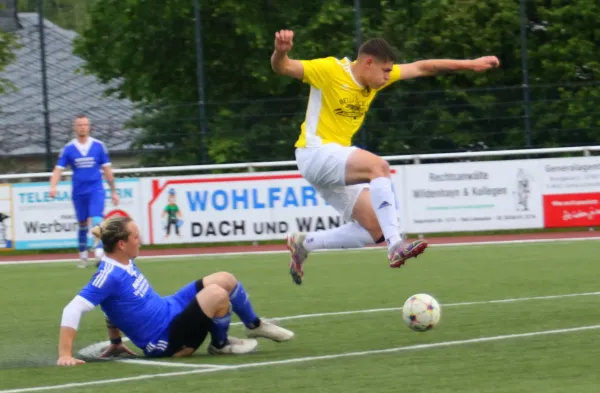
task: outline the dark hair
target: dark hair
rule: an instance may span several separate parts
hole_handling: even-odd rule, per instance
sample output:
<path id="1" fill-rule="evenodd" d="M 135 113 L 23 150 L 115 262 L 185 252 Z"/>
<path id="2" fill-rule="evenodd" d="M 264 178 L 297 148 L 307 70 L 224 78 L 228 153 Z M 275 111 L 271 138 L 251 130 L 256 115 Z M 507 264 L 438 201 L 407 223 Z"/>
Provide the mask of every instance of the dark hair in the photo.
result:
<path id="1" fill-rule="evenodd" d="M 82 113 L 81 113 L 77 115 L 76 118 L 76 119 L 87 118 L 88 118 L 88 116 Z"/>
<path id="2" fill-rule="evenodd" d="M 117 243 L 122 240 L 127 241 L 130 234 L 127 227 L 128 224 L 133 221 L 130 217 L 124 216 L 118 216 L 109 219 L 92 228 L 91 233 L 97 238 L 101 240 L 103 244 L 103 248 L 106 253 L 111 253 L 115 251 Z"/>
<path id="3" fill-rule="evenodd" d="M 397 58 L 392 47 L 385 40 L 381 38 L 374 38 L 366 41 L 361 45 L 358 51 L 358 54 L 369 55 L 374 57 L 378 60 L 384 62 L 390 62 L 397 63 Z"/>

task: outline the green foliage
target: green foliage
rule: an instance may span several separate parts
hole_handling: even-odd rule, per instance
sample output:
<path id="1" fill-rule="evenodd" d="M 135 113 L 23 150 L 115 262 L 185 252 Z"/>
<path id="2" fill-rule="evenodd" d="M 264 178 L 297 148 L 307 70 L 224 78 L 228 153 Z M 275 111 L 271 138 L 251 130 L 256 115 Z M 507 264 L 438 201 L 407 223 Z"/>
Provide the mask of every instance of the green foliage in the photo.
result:
<path id="1" fill-rule="evenodd" d="M 147 164 L 201 163 L 201 150 L 207 150 L 210 162 L 230 162 L 293 159 L 293 147 L 305 110 L 308 87 L 297 81 L 275 75 L 270 67 L 274 31 L 288 27 L 296 32 L 293 58 L 336 57 L 353 57 L 356 47 L 353 3 L 336 0 L 290 0 L 285 2 L 238 0 L 201 0 L 207 121 L 209 137 L 202 146 L 198 105 L 195 35 L 193 2 L 188 0 L 98 0 L 92 8 L 74 52 L 87 61 L 86 71 L 95 74 L 104 82 L 119 81 L 115 92 L 140 104 L 145 110 L 132 122 L 145 130 L 137 146 L 161 145 L 170 147 L 145 155 Z M 461 72 L 399 83 L 383 92 L 375 102 L 361 134 L 354 141 L 378 153 L 393 154 L 412 152 L 465 150 L 480 144 L 484 148 L 515 148 L 525 146 L 519 0 L 470 1 L 462 0 L 361 0 L 361 21 L 362 39 L 382 35 L 397 48 L 403 63 L 432 58 L 474 58 L 485 55 L 497 55 L 503 64 L 500 69 L 484 73 Z M 596 142 L 599 117 L 596 110 L 600 93 L 594 85 L 600 70 L 599 53 L 596 48 L 600 33 L 595 20 L 600 11 L 600 5 L 586 0 L 558 1 L 528 0 L 527 5 L 528 60 L 531 90 L 531 122 L 533 143 L 538 146 Z M 576 82 L 586 82 L 585 86 L 569 87 Z"/>
<path id="2" fill-rule="evenodd" d="M 7 66 L 15 59 L 14 51 L 20 47 L 18 43 L 14 34 L 6 33 L 0 31 L 0 72 Z M 2 94 L 9 89 L 13 89 L 14 85 L 4 78 L 0 77 L 0 94 Z"/>
<path id="3" fill-rule="evenodd" d="M 43 0 L 43 9 L 44 17 L 63 28 L 80 32 L 85 28 L 88 22 L 87 16 L 92 5 L 100 0 Z M 37 0 L 17 0 L 17 7 L 19 12 L 38 12 L 37 7 Z"/>

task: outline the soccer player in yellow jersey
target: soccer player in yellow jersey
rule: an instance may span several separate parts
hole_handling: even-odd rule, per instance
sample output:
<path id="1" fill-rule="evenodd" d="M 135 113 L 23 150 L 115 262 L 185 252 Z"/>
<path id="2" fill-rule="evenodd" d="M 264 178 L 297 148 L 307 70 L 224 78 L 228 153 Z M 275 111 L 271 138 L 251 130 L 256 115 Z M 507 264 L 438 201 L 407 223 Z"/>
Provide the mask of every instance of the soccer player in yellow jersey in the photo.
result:
<path id="1" fill-rule="evenodd" d="M 442 72 L 461 70 L 483 71 L 500 66 L 498 59 L 493 56 L 482 57 L 474 60 L 426 60 L 405 64 L 397 64 L 394 52 L 386 41 L 378 38 L 369 40 L 362 44 L 355 61 L 330 57 L 307 60 L 294 60 L 287 56 L 293 46 L 293 31 L 281 30 L 275 34 L 275 49 L 271 59 L 271 65 L 275 73 L 295 78 L 311 86 L 305 120 L 301 126 L 301 134 L 295 145 L 295 156 L 300 173 L 332 207 L 336 209 L 348 223 L 333 229 L 308 233 L 295 233 L 287 236 L 287 246 L 291 253 L 290 272 L 295 283 L 302 284 L 303 275 L 302 266 L 310 251 L 321 249 L 339 249 L 363 247 L 385 241 L 388 248 L 389 265 L 394 268 L 401 267 L 406 260 L 422 253 L 427 246 L 426 240 L 419 240 L 406 244 L 397 226 L 398 218 L 389 165 L 385 160 L 367 151 L 351 146 L 351 140 L 362 124 L 370 104 L 380 90 L 400 80 L 435 75 Z"/>

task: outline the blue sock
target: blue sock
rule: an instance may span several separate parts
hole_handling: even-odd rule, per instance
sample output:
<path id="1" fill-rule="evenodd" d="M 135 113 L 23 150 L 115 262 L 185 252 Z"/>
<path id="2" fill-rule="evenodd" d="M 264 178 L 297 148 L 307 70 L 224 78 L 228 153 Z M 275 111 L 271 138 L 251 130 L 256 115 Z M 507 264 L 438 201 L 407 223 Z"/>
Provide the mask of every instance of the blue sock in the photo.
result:
<path id="1" fill-rule="evenodd" d="M 230 295 L 230 300 L 233 310 L 240 319 L 244 324 L 244 325 L 250 329 L 256 328 L 260 324 L 260 320 L 255 313 L 252 307 L 251 303 L 247 294 L 241 282 L 238 282 L 236 286 L 233 290 Z"/>
<path id="2" fill-rule="evenodd" d="M 92 226 L 100 225 L 102 222 L 102 217 L 96 216 L 94 217 L 92 217 Z M 96 248 L 98 249 L 102 249 L 103 248 L 103 244 L 101 240 L 99 240 Z"/>
<path id="3" fill-rule="evenodd" d="M 82 252 L 86 250 L 87 248 L 87 240 L 88 226 L 86 225 L 82 225 L 80 224 L 79 228 L 78 233 L 79 251 Z"/>
<path id="4" fill-rule="evenodd" d="M 212 318 L 213 326 L 211 330 L 211 341 L 212 345 L 218 348 L 221 348 L 226 345 L 227 342 L 228 332 L 231 320 L 231 312 L 229 311 L 225 316 L 217 318 L 218 317 Z"/>

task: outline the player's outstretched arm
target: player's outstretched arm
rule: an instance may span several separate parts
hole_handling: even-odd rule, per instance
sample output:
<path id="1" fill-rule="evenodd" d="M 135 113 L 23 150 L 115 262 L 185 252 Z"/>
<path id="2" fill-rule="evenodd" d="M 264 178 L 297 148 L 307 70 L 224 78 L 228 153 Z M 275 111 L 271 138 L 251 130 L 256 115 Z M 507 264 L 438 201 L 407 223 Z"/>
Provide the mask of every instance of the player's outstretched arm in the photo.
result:
<path id="1" fill-rule="evenodd" d="M 468 70 L 478 72 L 486 71 L 490 69 L 499 67 L 500 63 L 497 57 L 493 56 L 486 56 L 471 60 L 436 59 L 418 61 L 411 63 L 403 64 L 399 64 L 401 74 L 399 79 L 408 79 L 422 77 L 433 76 L 444 73 L 464 70 Z"/>
<path id="2" fill-rule="evenodd" d="M 292 77 L 297 79 L 302 80 L 304 75 L 304 68 L 301 62 L 297 60 L 289 59 L 288 54 L 293 46 L 293 42 L 294 32 L 290 30 L 281 30 L 275 33 L 275 49 L 271 57 L 271 68 L 278 74 Z"/>

